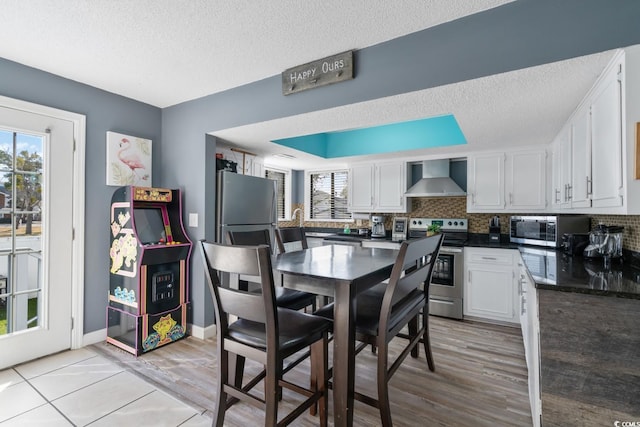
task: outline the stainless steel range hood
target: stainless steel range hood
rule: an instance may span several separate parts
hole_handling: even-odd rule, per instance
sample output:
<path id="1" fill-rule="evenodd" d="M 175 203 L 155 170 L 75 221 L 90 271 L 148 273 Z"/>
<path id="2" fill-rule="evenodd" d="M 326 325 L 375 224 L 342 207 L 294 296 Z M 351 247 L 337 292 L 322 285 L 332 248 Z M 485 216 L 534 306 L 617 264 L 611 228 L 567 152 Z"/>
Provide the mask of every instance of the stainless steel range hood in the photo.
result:
<path id="1" fill-rule="evenodd" d="M 411 187 L 405 194 L 407 197 L 433 197 L 456 196 L 465 196 L 466 192 L 451 179 L 450 174 L 450 159 L 442 159 L 440 160 L 431 160 L 422 162 L 422 178 Z"/>

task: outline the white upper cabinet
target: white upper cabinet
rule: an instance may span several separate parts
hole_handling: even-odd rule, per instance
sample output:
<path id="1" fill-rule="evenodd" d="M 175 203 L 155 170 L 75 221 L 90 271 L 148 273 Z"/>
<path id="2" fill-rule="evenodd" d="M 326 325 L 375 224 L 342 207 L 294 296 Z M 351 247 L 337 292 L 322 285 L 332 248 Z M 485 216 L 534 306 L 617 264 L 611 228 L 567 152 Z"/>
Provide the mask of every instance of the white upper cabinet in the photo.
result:
<path id="1" fill-rule="evenodd" d="M 389 163 L 383 163 L 375 165 L 375 199 L 377 203 L 376 212 L 406 212 L 406 198 L 404 195 L 407 189 L 406 162 L 391 162 Z"/>
<path id="2" fill-rule="evenodd" d="M 546 150 L 542 149 L 527 151 L 515 152 L 507 156 L 507 208 L 513 211 L 519 211 L 524 212 L 546 208 L 546 161 L 547 155 Z"/>
<path id="3" fill-rule="evenodd" d="M 570 175 L 569 201 L 571 207 L 589 207 L 591 203 L 590 197 L 592 189 L 591 152 L 590 147 L 591 143 L 590 130 L 591 126 L 590 119 L 590 112 L 588 108 L 583 108 L 578 110 L 571 125 L 571 140 L 570 149 L 566 154 L 571 156 Z"/>
<path id="4" fill-rule="evenodd" d="M 546 189 L 546 149 L 534 149 L 509 152 L 473 155 L 468 158 L 467 212 L 481 212 L 485 211 L 496 212 L 537 212 L 545 209 L 547 204 Z"/>
<path id="5" fill-rule="evenodd" d="M 371 212 L 380 213 L 407 212 L 407 202 L 404 194 L 407 188 L 407 174 L 406 163 L 402 161 L 355 164 L 349 168 L 349 211 L 354 212 Z"/>
<path id="6" fill-rule="evenodd" d="M 622 129 L 623 123 L 621 107 L 622 97 L 621 89 L 622 77 L 622 62 L 613 66 L 604 76 L 593 95 L 591 103 L 591 130 L 592 142 L 591 146 L 593 159 L 593 185 L 591 197 L 593 207 L 617 207 L 623 205 L 623 167 L 622 144 Z"/>
<path id="7" fill-rule="evenodd" d="M 505 209 L 504 189 L 505 189 L 505 153 L 494 153 L 492 154 L 481 154 L 469 157 L 467 161 L 468 166 L 467 191 L 467 209 L 469 212 L 478 211 L 499 211 Z"/>
<path id="8" fill-rule="evenodd" d="M 349 170 L 349 210 L 353 212 L 371 212 L 374 205 L 374 164 L 361 164 L 352 166 Z"/>
<path id="9" fill-rule="evenodd" d="M 265 177 L 265 166 L 263 160 L 256 157 L 255 156 L 252 160 L 252 175 L 258 177 Z"/>
<path id="10" fill-rule="evenodd" d="M 632 46 L 616 53 L 611 61 L 553 143 L 554 158 L 553 179 L 553 190 L 557 191 L 561 182 L 569 185 L 569 200 L 565 203 L 557 202 L 558 197 L 554 196 L 554 208 L 567 208 L 576 213 L 640 214 L 640 170 L 635 163 L 637 152 L 637 125 L 640 121 L 640 46 Z M 571 164 L 564 160 L 562 153 L 558 154 L 559 140 L 563 139 L 562 132 L 567 128 L 572 129 L 572 142 L 570 151 Z M 572 169 L 571 179 L 567 182 L 563 176 L 564 169 L 556 166 L 556 161 Z"/>
<path id="11" fill-rule="evenodd" d="M 563 128 L 554 141 L 552 149 L 552 185 L 551 204 L 554 209 L 566 209 L 591 206 L 591 199 L 590 195 L 592 186 L 591 163 L 590 109 L 588 106 L 577 111 Z"/>
<path id="12" fill-rule="evenodd" d="M 553 208 L 558 209 L 562 209 L 570 207 L 570 199 L 572 168 L 572 157 L 571 153 L 572 147 L 572 129 L 570 125 L 566 125 L 553 142 L 552 151 L 552 174 L 551 203 Z"/>

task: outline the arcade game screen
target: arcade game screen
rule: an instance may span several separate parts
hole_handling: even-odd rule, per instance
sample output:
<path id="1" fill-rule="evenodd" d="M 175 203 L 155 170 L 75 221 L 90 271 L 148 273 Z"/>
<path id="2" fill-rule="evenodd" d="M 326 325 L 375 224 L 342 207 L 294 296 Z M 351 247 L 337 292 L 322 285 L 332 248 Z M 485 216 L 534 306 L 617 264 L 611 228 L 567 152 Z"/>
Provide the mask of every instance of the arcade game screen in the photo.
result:
<path id="1" fill-rule="evenodd" d="M 160 243 L 165 243 L 167 239 L 163 217 L 161 208 L 134 208 L 134 219 L 139 241 L 144 245 Z"/>

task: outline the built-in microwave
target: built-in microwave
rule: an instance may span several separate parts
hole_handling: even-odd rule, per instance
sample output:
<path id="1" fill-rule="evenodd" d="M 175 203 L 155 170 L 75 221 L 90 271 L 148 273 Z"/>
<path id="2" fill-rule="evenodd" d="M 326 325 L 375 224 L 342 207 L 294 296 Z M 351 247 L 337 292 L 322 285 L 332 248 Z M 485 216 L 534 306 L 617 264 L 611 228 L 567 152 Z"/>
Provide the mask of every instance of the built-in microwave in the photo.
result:
<path id="1" fill-rule="evenodd" d="M 556 215 L 552 216 L 510 216 L 510 241 L 514 243 L 527 244 L 550 247 L 558 247 L 562 246 L 562 236 L 566 233 L 584 233 L 590 231 L 590 221 L 589 217 L 582 215 Z"/>

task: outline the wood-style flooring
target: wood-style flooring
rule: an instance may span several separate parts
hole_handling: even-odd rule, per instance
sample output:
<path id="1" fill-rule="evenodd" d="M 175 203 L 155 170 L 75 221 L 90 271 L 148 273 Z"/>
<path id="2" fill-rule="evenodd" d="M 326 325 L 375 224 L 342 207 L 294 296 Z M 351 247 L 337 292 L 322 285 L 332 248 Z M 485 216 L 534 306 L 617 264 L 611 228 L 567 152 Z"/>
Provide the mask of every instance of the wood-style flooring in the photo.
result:
<path id="1" fill-rule="evenodd" d="M 391 409 L 395 426 L 532 426 L 528 397 L 527 372 L 520 328 L 446 319 L 431 316 L 430 328 L 436 372 L 429 372 L 422 347 L 419 359 L 407 358 L 391 381 Z M 143 355 L 137 358 L 107 343 L 95 344 L 93 348 L 168 392 L 208 414 L 212 415 L 216 381 L 215 339 L 205 340 L 189 337 Z M 375 395 L 375 356 L 366 348 L 356 359 L 356 389 Z M 243 427 L 262 425 L 262 412 L 251 405 L 240 403 L 233 406 L 227 413 L 224 425 Z M 380 424 L 377 409 L 355 402 L 354 426 L 376 426 Z M 303 363 L 288 374 L 288 379 L 306 384 L 308 380 L 308 363 Z M 286 390 L 279 411 L 281 417 L 287 410 L 289 402 L 297 401 L 298 396 Z M 292 424 L 298 426 L 318 426 L 318 419 L 306 414 Z M 246 370 L 249 374 L 258 372 L 260 367 L 248 361 Z M 332 403 L 328 417 L 332 426 Z M 255 389 L 260 395 L 262 388 L 260 383 Z"/>

